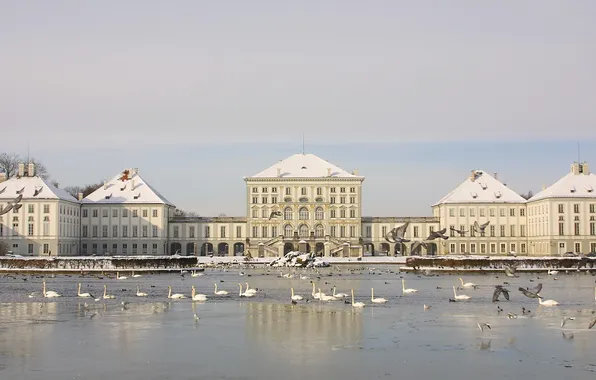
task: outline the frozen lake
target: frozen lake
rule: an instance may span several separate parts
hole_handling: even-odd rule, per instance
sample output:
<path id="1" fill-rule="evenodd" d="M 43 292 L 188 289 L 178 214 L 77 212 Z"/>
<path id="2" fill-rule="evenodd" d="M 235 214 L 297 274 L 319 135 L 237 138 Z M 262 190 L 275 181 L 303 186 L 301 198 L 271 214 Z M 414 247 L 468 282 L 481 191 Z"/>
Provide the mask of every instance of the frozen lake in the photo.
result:
<path id="1" fill-rule="evenodd" d="M 379 266 L 373 271 L 344 266 L 340 269 L 321 269 L 320 274 L 304 272 L 310 279 L 279 278 L 279 269 L 242 269 L 246 275 L 241 276 L 238 270 L 207 269 L 201 277 L 176 274 L 157 274 L 123 280 L 74 275 L 0 275 L 0 378 L 36 380 L 93 379 L 344 379 L 460 379 L 464 378 L 503 379 L 539 378 L 543 380 L 568 378 L 579 379 L 596 379 L 596 329 L 586 329 L 596 310 L 594 290 L 596 277 L 583 273 L 559 274 L 557 278 L 544 274 L 520 274 L 520 278 L 507 278 L 503 275 L 466 275 L 463 280 L 480 285 L 477 289 L 465 289 L 460 292 L 472 297 L 469 301 L 449 302 L 453 295 L 452 286 L 460 285 L 457 274 L 427 277 L 395 272 L 397 266 Z M 367 303 L 363 309 L 356 309 L 342 301 L 300 301 L 296 306 L 290 303 L 290 286 L 297 294 L 310 297 L 312 279 L 328 295 L 334 284 L 339 292 L 349 293 L 354 288 L 357 300 Z M 524 297 L 516 288 L 534 286 L 540 282 L 544 284 L 541 296 L 561 302 L 559 307 L 538 306 L 538 301 Z M 166 297 L 169 284 L 175 293 L 190 295 L 191 284 L 210 298 L 204 303 L 188 300 L 170 300 Z M 96 301 L 77 297 L 77 285 L 81 281 L 84 291 L 101 296 L 104 283 L 117 299 Z M 491 302 L 494 285 L 504 283 L 511 292 L 511 301 Z M 238 282 L 260 289 L 255 297 L 240 299 Z M 62 293 L 63 297 L 53 299 L 39 297 L 44 279 L 49 289 Z M 370 301 L 371 286 L 375 288 L 375 296 L 387 298 L 389 303 L 373 306 Z M 416 294 L 402 296 L 401 276 L 406 279 L 406 287 L 418 289 Z M 230 292 L 229 296 L 215 296 L 213 283 Z M 477 322 L 488 322 L 493 329 L 480 331 Z M 135 297 L 137 284 L 149 297 Z M 563 316 L 575 316 L 561 329 L 560 324 Z M 507 312 L 517 313 L 518 319 L 507 319 Z M 530 314 L 522 315 L 522 307 L 531 310 Z M 423 304 L 432 305 L 430 310 L 423 310 Z M 39 293 L 33 298 L 27 297 L 32 292 Z M 201 318 L 196 323 L 194 313 Z M 504 310 L 498 314 L 497 305 Z"/>

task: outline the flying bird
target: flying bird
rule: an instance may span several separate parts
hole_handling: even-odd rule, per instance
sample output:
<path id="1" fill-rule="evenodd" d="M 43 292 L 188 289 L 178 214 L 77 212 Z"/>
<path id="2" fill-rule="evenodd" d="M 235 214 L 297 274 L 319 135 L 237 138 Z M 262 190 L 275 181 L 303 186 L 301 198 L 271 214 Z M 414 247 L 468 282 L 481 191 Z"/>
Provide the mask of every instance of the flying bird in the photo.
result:
<path id="1" fill-rule="evenodd" d="M 391 243 L 403 243 L 410 242 L 410 240 L 404 238 L 408 225 L 409 227 L 409 222 L 407 222 L 402 225 L 394 228 L 387 233 L 385 237 L 386 240 Z"/>
<path id="2" fill-rule="evenodd" d="M 271 213 L 269 217 L 269 221 L 270 220 L 275 217 L 281 217 L 282 215 L 281 211 L 275 211 L 271 212 Z"/>
<path id="3" fill-rule="evenodd" d="M 516 268 L 512 266 L 508 266 L 506 267 L 505 268 L 505 272 L 507 277 L 520 277 L 515 274 L 516 270 Z"/>
<path id="4" fill-rule="evenodd" d="M 588 329 L 592 329 L 592 326 L 593 328 L 596 324 L 596 318 L 594 318 L 590 323 L 588 327 Z"/>
<path id="5" fill-rule="evenodd" d="M 570 320 L 575 320 L 575 318 L 574 317 L 570 317 L 566 316 L 562 318 L 561 322 L 560 327 L 563 328 L 567 321 Z"/>
<path id="6" fill-rule="evenodd" d="M 446 240 L 450 237 L 446 235 L 445 236 L 446 228 L 441 229 L 443 230 L 436 231 L 432 231 L 426 239 L 428 241 L 430 241 L 439 238 Z"/>
<path id="7" fill-rule="evenodd" d="M 488 327 L 486 328 L 491 329 L 491 325 L 488 323 L 477 323 L 478 328 L 482 331 L 484 330 L 484 327 Z"/>
<path id="8" fill-rule="evenodd" d="M 502 285 L 496 285 L 495 288 L 492 299 L 492 302 L 496 302 L 499 301 L 499 297 L 502 293 L 507 301 L 508 299 L 509 301 L 509 290 L 505 288 L 502 287 Z"/>
<path id="9" fill-rule="evenodd" d="M 450 230 L 454 232 L 459 234 L 461 237 L 465 237 L 465 234 L 470 231 L 468 231 L 455 229 L 454 227 L 450 227 Z"/>
<path id="10" fill-rule="evenodd" d="M 490 224 L 490 220 L 485 223 L 481 225 L 476 221 L 475 220 L 473 227 L 474 231 L 478 232 L 479 233 L 484 234 L 485 232 L 486 227 Z"/>
<path id="11" fill-rule="evenodd" d="M 519 287 L 518 290 L 523 293 L 526 297 L 531 298 L 541 298 L 543 297 L 539 295 L 538 292 L 530 291 L 532 290 L 524 289 L 523 287 Z M 540 286 L 542 285 L 540 284 L 539 284 Z"/>

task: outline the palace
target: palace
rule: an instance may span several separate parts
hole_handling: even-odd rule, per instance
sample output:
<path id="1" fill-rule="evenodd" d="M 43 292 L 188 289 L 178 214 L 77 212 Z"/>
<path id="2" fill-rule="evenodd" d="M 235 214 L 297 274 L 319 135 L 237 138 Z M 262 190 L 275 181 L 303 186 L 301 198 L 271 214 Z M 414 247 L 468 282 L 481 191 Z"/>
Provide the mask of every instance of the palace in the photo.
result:
<path id="1" fill-rule="evenodd" d="M 21 164 L 17 175 L 9 180 L 0 176 L 0 243 L 5 243 L 14 255 L 208 255 L 276 257 L 294 249 L 323 256 L 402 255 L 474 254 L 501 255 L 513 252 L 520 255 L 557 255 L 569 252 L 581 253 L 596 252 L 596 175 L 590 173 L 588 163 L 572 163 L 570 172 L 558 181 L 527 200 L 499 181 L 497 177 L 482 170 L 473 170 L 462 183 L 433 205 L 431 217 L 371 217 L 361 215 L 364 178 L 355 170 L 348 172 L 312 154 L 295 154 L 254 175 L 244 178 L 246 189 L 246 217 L 188 217 L 179 215 L 174 205 L 144 180 L 136 168 L 126 168 L 85 198 L 80 194 L 76 198 L 36 175 L 34 164 Z M 405 242 L 394 243 L 386 239 L 389 231 L 405 224 Z M 443 231 L 446 238 L 428 239 L 431 233 Z"/>

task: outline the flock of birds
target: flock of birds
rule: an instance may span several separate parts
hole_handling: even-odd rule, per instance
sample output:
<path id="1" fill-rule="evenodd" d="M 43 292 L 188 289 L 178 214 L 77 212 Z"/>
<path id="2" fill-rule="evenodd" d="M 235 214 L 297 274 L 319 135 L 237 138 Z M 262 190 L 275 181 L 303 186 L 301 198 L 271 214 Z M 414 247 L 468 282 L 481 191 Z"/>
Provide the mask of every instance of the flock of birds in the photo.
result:
<path id="1" fill-rule="evenodd" d="M 346 304 L 350 304 L 354 308 L 364 308 L 368 304 L 361 301 L 356 302 L 355 298 L 354 289 L 350 289 L 350 293 L 337 292 L 336 285 L 331 288 L 332 294 L 323 293 L 313 280 L 310 297 L 296 294 L 294 287 L 289 287 L 289 300 L 293 305 L 302 302 L 311 302 L 315 300 L 322 302 L 342 301 Z M 190 296 L 183 293 L 173 293 L 172 286 L 168 286 L 167 298 L 171 300 L 189 299 L 193 301 L 206 302 L 212 297 L 225 297 L 233 294 L 225 290 L 219 289 L 216 281 L 212 294 L 198 293 L 194 284 L 190 287 Z M 540 306 L 549 307 L 560 306 L 559 302 L 552 299 L 546 299 L 540 294 L 543 289 L 543 284 L 539 283 L 534 287 L 518 287 L 519 292 L 525 297 L 537 300 Z M 462 294 L 461 291 L 478 289 L 479 285 L 472 282 L 466 282 L 460 277 L 458 286 L 452 286 L 453 292 L 453 297 L 449 297 L 449 302 L 459 302 L 469 300 L 473 298 L 466 294 Z M 88 291 L 82 293 L 82 283 L 78 282 L 77 287 L 77 297 L 98 301 L 118 298 L 113 294 L 109 294 L 107 285 L 103 284 L 103 294 L 95 295 Z M 509 283 L 505 282 L 501 285 L 495 285 L 492 297 L 492 302 L 499 302 L 501 296 L 510 301 L 510 290 L 506 288 Z M 29 294 L 29 298 L 35 298 L 41 296 L 45 298 L 55 298 L 63 296 L 56 291 L 47 289 L 46 280 L 42 282 L 42 294 L 35 292 Z M 239 290 L 237 294 L 241 298 L 250 298 L 258 294 L 261 290 L 254 288 L 250 288 L 248 282 L 245 282 L 245 289 L 242 283 L 238 283 Z M 389 302 L 388 298 L 376 297 L 373 286 L 370 290 L 370 304 L 385 304 Z M 415 295 L 419 290 L 406 287 L 406 280 L 402 277 L 401 281 L 402 287 L 402 296 Z M 278 277 L 291 279 L 298 277 L 302 280 L 311 280 L 306 274 L 298 275 L 291 273 L 280 273 Z M 141 290 L 137 283 L 134 295 L 138 297 L 151 297 L 148 293 Z M 491 329 L 491 325 L 487 323 L 477 323 L 478 328 L 482 331 L 486 328 Z M 576 319 L 565 315 L 560 325 L 563 327 L 567 321 Z M 117 272 L 114 279 L 125 280 L 129 278 Z M 588 330 L 596 325 L 596 317 L 589 322 Z M 192 271 L 190 276 L 195 277 L 204 275 L 204 273 Z M 517 318 L 516 314 L 509 312 L 506 316 L 511 319 Z M 431 310 L 431 305 L 423 304 L 424 311 Z M 142 276 L 132 272 L 130 278 L 137 278 Z M 530 314 L 529 310 L 522 308 L 522 314 Z M 497 312 L 501 313 L 504 309 L 497 305 Z M 549 275 L 556 275 L 557 271 L 549 271 Z M 594 298 L 596 301 L 596 287 L 594 287 Z M 185 275 L 188 271 L 181 271 L 181 276 Z M 194 313 L 194 317 L 197 322 L 199 317 Z M 239 272 L 239 276 L 244 276 L 245 272 Z M 123 301 L 123 306 L 129 302 Z M 321 278 L 320 273 L 316 278 Z M 353 273 L 357 270 L 349 270 Z M 319 273 L 316 269 L 315 273 Z"/>

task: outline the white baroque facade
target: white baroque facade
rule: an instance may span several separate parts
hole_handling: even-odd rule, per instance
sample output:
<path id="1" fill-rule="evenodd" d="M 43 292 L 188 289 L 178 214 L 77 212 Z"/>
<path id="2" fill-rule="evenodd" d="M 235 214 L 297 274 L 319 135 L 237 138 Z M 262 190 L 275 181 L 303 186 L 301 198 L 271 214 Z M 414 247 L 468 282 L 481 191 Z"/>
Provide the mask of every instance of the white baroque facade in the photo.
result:
<path id="1" fill-rule="evenodd" d="M 16 176 L 5 181 L 0 181 L 0 206 L 3 210 L 18 197 L 22 196 L 17 206 L 0 215 L 0 241 L 4 242 L 11 252 L 18 255 L 39 255 L 44 256 L 71 255 L 78 254 L 80 215 L 79 201 L 63 190 L 55 187 L 47 181 L 35 175 L 35 164 L 20 164 Z"/>

